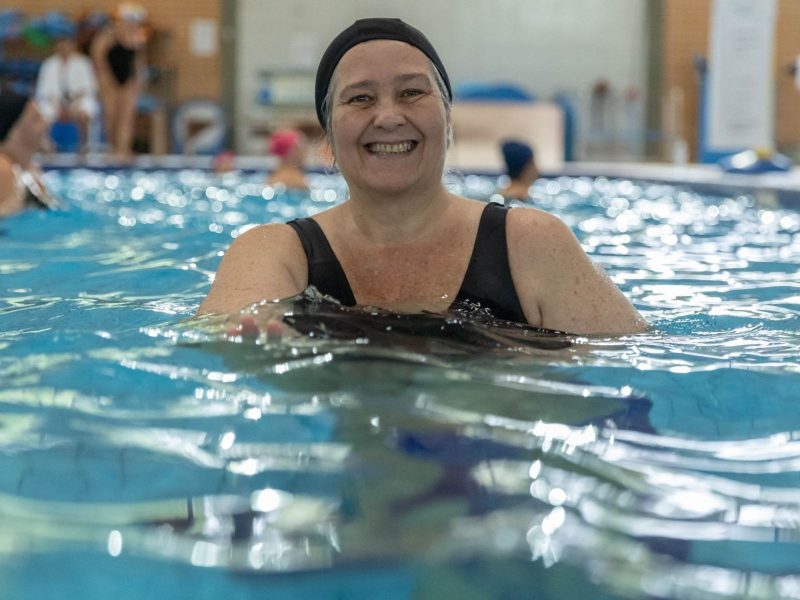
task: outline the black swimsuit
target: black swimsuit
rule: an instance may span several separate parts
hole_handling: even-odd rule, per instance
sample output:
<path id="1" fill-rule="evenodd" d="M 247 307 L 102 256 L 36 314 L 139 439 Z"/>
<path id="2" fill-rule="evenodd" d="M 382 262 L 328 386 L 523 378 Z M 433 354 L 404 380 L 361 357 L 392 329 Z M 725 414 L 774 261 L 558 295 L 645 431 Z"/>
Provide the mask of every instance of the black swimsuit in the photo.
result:
<path id="1" fill-rule="evenodd" d="M 109 49 L 107 55 L 107 61 L 113 75 L 119 85 L 123 85 L 133 76 L 135 69 L 135 62 L 136 50 L 126 47 L 119 43 L 117 43 Z"/>
<path id="2" fill-rule="evenodd" d="M 522 323 L 527 323 L 514 286 L 509 265 L 506 235 L 506 216 L 509 209 L 495 203 L 488 203 L 482 213 L 473 250 L 467 270 L 456 300 L 477 303 L 482 307 L 488 308 L 494 317 Z M 318 223 L 310 218 L 292 220 L 287 224 L 292 226 L 300 239 L 308 261 L 308 285 L 313 285 L 322 293 L 332 296 L 346 306 L 354 306 L 356 302 L 345 273 Z"/>

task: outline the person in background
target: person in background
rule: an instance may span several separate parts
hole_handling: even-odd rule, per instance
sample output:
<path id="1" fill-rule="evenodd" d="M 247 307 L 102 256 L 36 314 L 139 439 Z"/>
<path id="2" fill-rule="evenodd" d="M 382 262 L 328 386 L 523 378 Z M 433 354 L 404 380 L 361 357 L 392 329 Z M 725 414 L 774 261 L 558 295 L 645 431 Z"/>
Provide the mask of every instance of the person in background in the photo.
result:
<path id="1" fill-rule="evenodd" d="M 91 60 L 77 51 L 75 39 L 76 27 L 69 23 L 64 23 L 55 40 L 55 53 L 43 62 L 37 79 L 35 95 L 41 114 L 50 122 L 73 122 L 78 126 L 81 150 L 85 150 L 88 138 L 89 124 L 99 113 L 99 107 L 96 96 L 97 92 L 97 84 Z"/>
<path id="2" fill-rule="evenodd" d="M 230 172 L 236 170 L 236 154 L 229 150 L 223 150 L 214 156 L 211 163 L 212 171 L 217 175 L 222 175 Z"/>
<path id="3" fill-rule="evenodd" d="M 146 32 L 143 25 L 147 14 L 145 9 L 137 4 L 121 2 L 111 23 L 96 34 L 91 44 L 91 55 L 97 74 L 105 126 L 105 131 L 112 153 L 119 159 L 126 160 L 131 156 L 137 101 L 145 80 L 145 59 L 144 48 L 146 40 Z"/>
<path id="4" fill-rule="evenodd" d="M 48 192 L 42 180 L 42 175 L 34 160 L 36 154 L 42 150 L 49 125 L 40 112 L 36 102 L 29 97 L 11 93 L 0 92 L 0 217 L 10 215 L 28 208 L 56 208 L 56 202 Z"/>
<path id="5" fill-rule="evenodd" d="M 288 189 L 307 189 L 308 185 L 305 176 L 304 168 L 306 149 L 305 136 L 299 131 L 292 129 L 285 129 L 272 132 L 268 142 L 268 151 L 270 155 L 277 157 L 279 161 L 278 165 L 268 177 L 267 184 L 273 187 L 281 185 Z"/>
<path id="6" fill-rule="evenodd" d="M 539 176 L 532 148 L 526 143 L 513 140 L 509 140 L 500 145 L 506 167 L 506 174 L 509 179 L 508 184 L 500 190 L 500 194 L 508 201 L 513 200 L 530 201 L 530 187 Z"/>
<path id="7" fill-rule="evenodd" d="M 511 208 L 461 197 L 449 192 L 442 179 L 451 132 L 452 91 L 444 65 L 428 39 L 420 31 L 398 19 L 374 18 L 359 20 L 336 36 L 324 53 L 317 71 L 315 90 L 317 117 L 328 137 L 338 167 L 348 187 L 349 199 L 308 218 L 254 227 L 236 238 L 222 259 L 210 291 L 197 313 L 233 314 L 259 301 L 289 298 L 312 286 L 348 306 L 371 306 L 404 313 L 447 312 L 455 303 L 466 304 L 498 319 L 566 332 L 616 334 L 646 331 L 646 323 L 625 296 L 589 258 L 568 226 L 554 215 L 530 207 Z M 279 334 L 283 323 L 264 311 L 266 334 Z M 239 315 L 238 335 L 248 335 L 254 324 L 252 315 Z"/>

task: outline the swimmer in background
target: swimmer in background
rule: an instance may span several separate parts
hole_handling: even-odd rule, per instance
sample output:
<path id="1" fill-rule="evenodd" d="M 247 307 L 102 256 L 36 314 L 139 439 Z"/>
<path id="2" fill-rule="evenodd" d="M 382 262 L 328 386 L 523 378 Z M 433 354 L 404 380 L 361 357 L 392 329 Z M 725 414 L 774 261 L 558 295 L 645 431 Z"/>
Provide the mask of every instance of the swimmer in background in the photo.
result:
<path id="1" fill-rule="evenodd" d="M 215 155 L 212 160 L 211 165 L 212 171 L 217 175 L 222 175 L 236 170 L 236 154 L 229 150 L 223 150 Z"/>
<path id="2" fill-rule="evenodd" d="M 277 130 L 269 136 L 268 151 L 270 155 L 277 157 L 279 161 L 278 165 L 267 178 L 267 185 L 273 187 L 282 185 L 287 189 L 307 189 L 308 185 L 305 175 L 304 168 L 306 149 L 306 143 L 305 136 L 299 131 L 292 129 Z"/>
<path id="3" fill-rule="evenodd" d="M 501 148 L 506 168 L 506 174 L 509 179 L 508 184 L 500 190 L 500 194 L 504 197 L 506 201 L 517 200 L 525 202 L 531 202 L 530 187 L 539 176 L 532 148 L 526 143 L 513 140 L 507 140 L 502 144 Z"/>
<path id="4" fill-rule="evenodd" d="M 28 208 L 55 208 L 57 205 L 54 198 L 49 194 L 42 180 L 42 174 L 35 162 L 35 155 L 43 149 L 49 124 L 40 112 L 36 102 L 29 97 L 10 93 L 0 93 L 0 217 L 10 215 Z"/>
<path id="5" fill-rule="evenodd" d="M 619 334 L 645 331 L 648 325 L 625 296 L 589 258 L 568 226 L 554 215 L 533 208 L 504 206 L 467 199 L 449 192 L 443 181 L 446 152 L 452 138 L 452 91 L 444 65 L 428 39 L 420 31 L 398 19 L 374 18 L 359 20 L 339 34 L 324 53 L 317 72 L 315 90 L 317 115 L 349 192 L 349 199 L 309 218 L 253 227 L 235 239 L 222 259 L 210 291 L 197 313 L 233 314 L 257 302 L 293 297 L 312 285 L 347 306 L 371 306 L 405 313 L 446 312 L 457 302 L 478 306 L 496 318 L 564 332 L 587 334 Z M 255 315 L 239 314 L 237 335 L 249 336 L 253 330 L 281 336 L 282 314 L 264 314 L 267 323 L 255 322 Z"/>
<path id="6" fill-rule="evenodd" d="M 132 3 L 122 3 L 118 6 L 113 22 L 97 33 L 91 44 L 91 56 L 96 70 L 99 86 L 105 126 L 105 132 L 112 152 L 118 159 L 127 160 L 131 157 L 138 96 L 142 90 L 145 79 L 145 63 L 144 48 L 146 40 L 146 34 L 143 24 L 147 14 L 143 7 Z"/>

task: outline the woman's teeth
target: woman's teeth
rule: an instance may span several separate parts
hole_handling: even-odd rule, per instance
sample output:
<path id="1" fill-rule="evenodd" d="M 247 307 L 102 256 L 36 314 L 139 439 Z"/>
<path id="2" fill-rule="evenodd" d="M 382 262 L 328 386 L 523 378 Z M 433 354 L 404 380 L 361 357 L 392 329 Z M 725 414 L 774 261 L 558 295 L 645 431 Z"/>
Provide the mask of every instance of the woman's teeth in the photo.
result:
<path id="1" fill-rule="evenodd" d="M 390 144 L 386 143 L 377 143 L 369 144 L 367 147 L 370 152 L 380 154 L 397 154 L 410 151 L 417 143 L 410 141 L 399 143 L 394 143 Z"/>

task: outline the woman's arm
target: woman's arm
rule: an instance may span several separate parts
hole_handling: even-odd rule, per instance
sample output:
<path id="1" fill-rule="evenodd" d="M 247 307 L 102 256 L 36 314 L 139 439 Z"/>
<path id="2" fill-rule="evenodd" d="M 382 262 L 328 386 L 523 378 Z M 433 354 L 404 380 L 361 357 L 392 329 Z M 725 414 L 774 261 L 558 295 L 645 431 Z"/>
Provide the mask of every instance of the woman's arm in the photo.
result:
<path id="1" fill-rule="evenodd" d="M 113 75 L 110 67 L 108 63 L 107 55 L 113 41 L 113 34 L 110 28 L 106 28 L 97 33 L 91 44 L 90 51 L 90 55 L 95 69 L 97 81 L 101 88 L 111 84 L 113 80 Z"/>
<path id="2" fill-rule="evenodd" d="M 19 195 L 15 176 L 10 161 L 3 156 L 0 156 L 0 217 L 10 215 L 22 210 L 23 206 L 23 202 Z"/>
<path id="3" fill-rule="evenodd" d="M 261 226 L 247 231 L 233 242 L 221 261 L 210 292 L 198 309 L 198 314 L 216 313 L 221 314 L 230 314 L 261 300 L 272 300 L 285 298 L 298 294 L 306 288 L 307 274 L 306 258 L 301 244 L 296 234 L 289 226 L 282 224 Z"/>
<path id="4" fill-rule="evenodd" d="M 601 268 L 592 263 L 567 225 L 553 215 L 535 209 L 519 208 L 509 212 L 507 225 L 508 235 L 509 259 L 513 277 L 524 311 L 530 322 L 546 328 L 580 334 L 621 334 L 641 332 L 647 330 L 647 323 Z"/>

